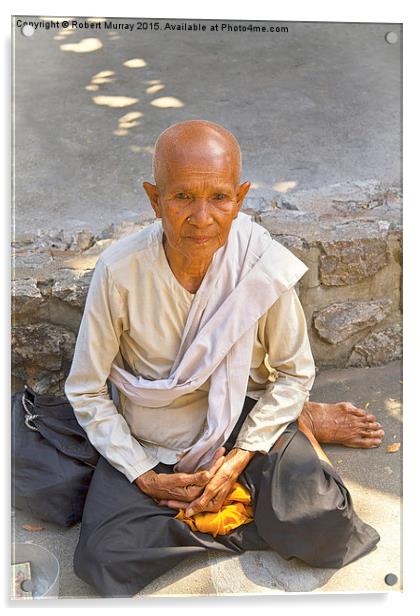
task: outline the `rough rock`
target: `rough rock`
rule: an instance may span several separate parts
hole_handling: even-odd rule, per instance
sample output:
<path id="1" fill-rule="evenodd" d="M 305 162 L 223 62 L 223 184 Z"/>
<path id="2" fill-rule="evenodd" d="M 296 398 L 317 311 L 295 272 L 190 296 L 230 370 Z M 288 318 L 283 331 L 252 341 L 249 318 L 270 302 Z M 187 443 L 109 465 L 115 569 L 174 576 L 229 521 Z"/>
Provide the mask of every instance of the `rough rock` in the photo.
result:
<path id="1" fill-rule="evenodd" d="M 312 213 L 308 213 L 297 211 L 272 209 L 260 213 L 259 220 L 260 224 L 265 228 L 273 235 L 297 235 L 304 238 L 306 234 L 301 232 L 304 228 L 308 231 L 318 227 L 318 219 L 316 215 Z"/>
<path id="2" fill-rule="evenodd" d="M 59 279 L 54 282 L 51 292 L 52 296 L 74 307 L 83 308 L 85 303 L 86 297 L 92 274 L 92 271 L 80 271 L 68 269 L 62 269 L 60 272 Z"/>
<path id="3" fill-rule="evenodd" d="M 322 248 L 324 252 L 320 258 L 320 279 L 322 284 L 328 286 L 338 286 L 354 284 L 374 275 L 388 264 L 388 251 L 387 242 L 383 239 L 378 239 L 373 239 L 344 240 L 333 242 L 322 242 Z"/>
<path id="4" fill-rule="evenodd" d="M 73 234 L 63 229 L 55 229 L 55 228 L 44 232 L 40 230 L 36 233 L 32 234 L 26 233 L 17 235 L 13 240 L 12 245 L 17 254 L 27 254 L 28 251 L 35 252 L 50 252 L 63 251 L 80 252 L 89 248 L 95 243 L 96 239 L 94 234 L 88 230 L 81 230 Z"/>
<path id="5" fill-rule="evenodd" d="M 386 328 L 372 332 L 362 341 L 355 345 L 348 361 L 348 366 L 360 367 L 375 366 L 383 364 L 401 358 L 402 354 L 402 327 L 399 322 Z"/>
<path id="6" fill-rule="evenodd" d="M 136 221 L 124 221 L 117 224 L 113 223 L 106 228 L 98 235 L 98 239 L 111 239 L 116 240 L 136 232 L 154 222 L 154 219 L 147 215 L 147 218 L 143 218 L 140 222 Z"/>
<path id="7" fill-rule="evenodd" d="M 392 305 L 392 301 L 385 298 L 380 300 L 368 301 L 356 301 L 338 302 L 328 305 L 320 310 L 314 312 L 313 322 L 315 328 L 322 339 L 332 344 L 337 344 L 347 339 L 356 333 L 366 328 L 371 327 L 382 321 L 389 312 Z"/>
<path id="8" fill-rule="evenodd" d="M 83 251 L 91 247 L 95 242 L 95 237 L 93 233 L 89 231 L 82 230 L 78 232 L 73 235 L 72 240 L 69 246 L 69 250 L 78 250 Z"/>
<path id="9" fill-rule="evenodd" d="M 48 323 L 39 323 L 31 325 L 12 327 L 12 376 L 22 383 L 26 383 L 33 387 L 40 393 L 62 394 L 64 382 L 70 366 L 75 344 L 75 334 L 66 328 Z"/>
<path id="10" fill-rule="evenodd" d="M 348 182 L 303 190 L 294 190 L 280 197 L 279 207 L 306 212 L 313 212 L 318 216 L 320 221 L 350 219 L 356 218 L 361 219 L 379 220 L 397 223 L 401 221 L 402 211 L 402 193 L 400 185 L 384 185 L 374 179 L 360 182 Z"/>
<path id="11" fill-rule="evenodd" d="M 261 213 L 257 222 L 267 229 L 275 239 L 290 246 L 291 250 L 308 265 L 306 259 L 311 252 L 311 261 L 317 250 L 319 254 L 317 266 L 320 283 L 325 286 L 344 286 L 356 284 L 372 277 L 388 265 L 399 243 L 401 235 L 400 227 L 387 221 L 368 219 L 322 220 L 313 213 L 295 211 L 274 210 Z"/>
<path id="12" fill-rule="evenodd" d="M 27 278 L 29 279 L 16 280 L 12 281 L 12 311 L 14 319 L 18 315 L 24 317 L 29 317 L 35 313 L 40 307 L 40 303 L 42 303 L 42 295 L 37 285 L 37 280 L 34 278 Z"/>
<path id="13" fill-rule="evenodd" d="M 48 323 L 37 323 L 30 325 L 20 325 L 12 328 L 12 352 L 14 360 L 17 364 L 24 362 L 29 358 L 37 364 L 46 368 L 54 370 L 62 366 L 62 358 L 71 358 L 73 353 L 73 348 L 75 341 L 75 337 L 74 333 L 65 328 Z"/>

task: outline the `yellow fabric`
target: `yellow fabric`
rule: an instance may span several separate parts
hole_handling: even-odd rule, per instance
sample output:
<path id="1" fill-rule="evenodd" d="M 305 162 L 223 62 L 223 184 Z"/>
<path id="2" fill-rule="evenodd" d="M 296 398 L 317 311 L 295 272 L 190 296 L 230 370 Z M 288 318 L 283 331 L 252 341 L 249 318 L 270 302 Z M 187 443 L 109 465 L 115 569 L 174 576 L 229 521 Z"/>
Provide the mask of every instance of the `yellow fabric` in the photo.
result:
<path id="1" fill-rule="evenodd" d="M 214 538 L 217 535 L 224 535 L 240 525 L 249 523 L 254 519 L 253 514 L 253 509 L 251 504 L 251 496 L 248 489 L 236 481 L 222 506 L 220 512 L 204 512 L 195 514 L 192 516 L 185 516 L 184 510 L 181 508 L 175 518 L 183 521 L 188 524 L 193 531 L 198 531 L 212 534 Z"/>

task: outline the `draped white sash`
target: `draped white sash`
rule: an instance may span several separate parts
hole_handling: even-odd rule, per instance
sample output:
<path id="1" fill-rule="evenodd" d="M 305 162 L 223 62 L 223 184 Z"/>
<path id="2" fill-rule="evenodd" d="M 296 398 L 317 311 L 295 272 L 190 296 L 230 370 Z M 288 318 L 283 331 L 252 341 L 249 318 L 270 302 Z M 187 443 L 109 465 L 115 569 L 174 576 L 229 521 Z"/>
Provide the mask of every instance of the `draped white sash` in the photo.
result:
<path id="1" fill-rule="evenodd" d="M 108 378 L 133 402 L 150 407 L 164 407 L 179 397 L 197 389 L 210 377 L 210 386 L 208 398 L 207 428 L 197 442 L 183 455 L 174 468 L 178 472 L 193 472 L 210 460 L 215 450 L 227 440 L 240 415 L 246 394 L 251 364 L 254 339 L 259 318 L 263 315 L 284 291 L 292 287 L 307 270 L 306 266 L 288 250 L 272 239 L 268 231 L 253 221 L 250 216 L 240 212 L 232 224 L 227 242 L 217 250 L 191 305 L 178 352 L 168 378 L 164 379 L 150 380 L 132 374 L 113 363 Z"/>

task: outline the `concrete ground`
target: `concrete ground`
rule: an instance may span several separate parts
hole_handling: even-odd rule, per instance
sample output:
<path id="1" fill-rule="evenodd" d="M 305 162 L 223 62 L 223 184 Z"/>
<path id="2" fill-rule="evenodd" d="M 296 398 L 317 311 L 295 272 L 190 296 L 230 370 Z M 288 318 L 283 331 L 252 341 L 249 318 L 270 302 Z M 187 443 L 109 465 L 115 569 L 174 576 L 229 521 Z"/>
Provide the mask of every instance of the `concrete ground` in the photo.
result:
<path id="1" fill-rule="evenodd" d="M 377 449 L 365 450 L 325 445 L 326 453 L 351 492 L 355 509 L 359 516 L 379 532 L 381 540 L 370 554 L 339 570 L 312 568 L 297 560 L 286 561 L 272 551 L 248 552 L 239 556 L 222 556 L 214 552 L 188 559 L 144 588 L 138 596 L 158 596 L 268 594 L 279 594 L 290 592 L 377 592 L 398 591 L 402 589 L 401 544 L 402 448 L 394 453 L 387 452 L 387 447 L 394 443 L 402 443 L 401 376 L 401 362 L 393 362 L 383 367 L 328 370 L 318 373 L 311 399 L 318 401 L 333 402 L 348 400 L 376 415 L 385 430 L 383 444 Z M 72 569 L 72 557 L 78 537 L 79 525 L 66 529 L 42 522 L 43 530 L 33 533 L 22 528 L 22 524 L 40 522 L 17 510 L 14 514 L 12 536 L 16 542 L 31 542 L 45 546 L 57 556 L 61 564 L 60 587 L 60 598 L 98 597 L 94 590 L 76 577 Z M 398 583 L 388 587 L 383 578 L 393 572 L 398 578 Z"/>
<path id="2" fill-rule="evenodd" d="M 253 181 L 247 204 L 300 191 L 371 180 L 398 185 L 401 179 L 401 115 L 400 111 L 402 28 L 400 24 L 296 23 L 252 21 L 255 26 L 287 25 L 289 32 L 211 32 L 212 19 L 195 22 L 207 25 L 207 32 L 175 32 L 163 29 L 166 23 L 177 25 L 183 20 L 159 20 L 161 29 L 121 32 L 103 29 L 38 29 L 30 39 L 14 28 L 15 124 L 15 234 L 59 227 L 72 232 L 85 228 L 96 233 L 114 222 L 137 220 L 142 213 L 152 214 L 141 183 L 150 180 L 153 146 L 158 134 L 171 124 L 188 119 L 207 119 L 224 125 L 236 135 L 243 150 L 243 178 Z M 391 30 L 400 36 L 396 44 L 388 44 L 383 36 Z M 123 64 L 131 60 L 140 60 L 135 67 Z M 248 25 L 240 20 L 229 25 Z M 136 21 L 116 19 L 115 23 Z"/>

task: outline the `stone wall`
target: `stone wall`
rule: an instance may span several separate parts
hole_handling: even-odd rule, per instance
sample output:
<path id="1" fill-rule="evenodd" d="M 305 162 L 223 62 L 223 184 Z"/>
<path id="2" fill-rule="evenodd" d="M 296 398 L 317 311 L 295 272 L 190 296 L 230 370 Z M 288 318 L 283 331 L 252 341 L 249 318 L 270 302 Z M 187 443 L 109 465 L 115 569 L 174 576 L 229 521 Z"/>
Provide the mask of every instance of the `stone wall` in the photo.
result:
<path id="1" fill-rule="evenodd" d="M 313 353 L 318 367 L 375 366 L 399 358 L 402 352 L 401 327 L 402 300 L 401 295 L 402 265 L 401 196 L 397 190 L 373 191 L 370 187 L 358 200 L 353 193 L 337 200 L 337 191 L 333 191 L 320 202 L 302 195 L 269 203 L 253 203 L 249 200 L 245 212 L 270 231 L 272 237 L 287 247 L 309 267 L 308 271 L 298 284 L 298 291 L 306 316 Z M 26 382 L 41 393 L 63 394 L 64 382 L 71 364 L 74 346 L 90 280 L 98 256 L 111 243 L 150 224 L 151 219 L 138 223 L 113 224 L 96 237 L 87 230 L 71 234 L 59 229 L 33 235 L 21 235 L 14 238 L 12 314 L 12 390 L 21 389 Z"/>

